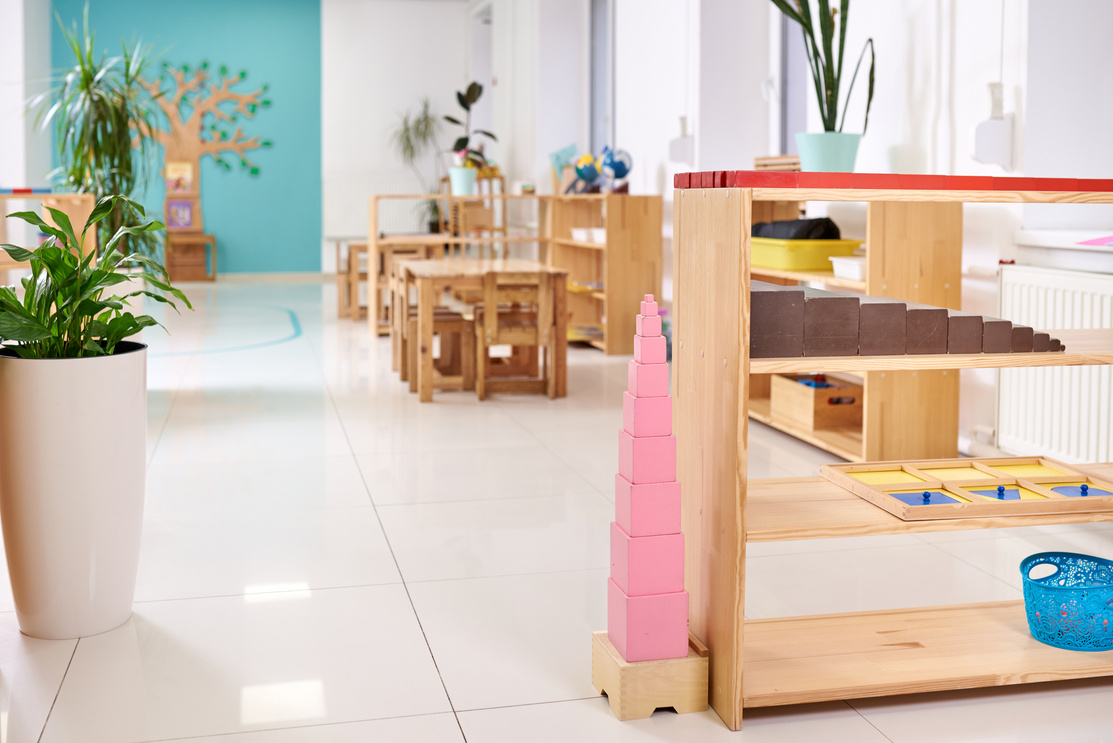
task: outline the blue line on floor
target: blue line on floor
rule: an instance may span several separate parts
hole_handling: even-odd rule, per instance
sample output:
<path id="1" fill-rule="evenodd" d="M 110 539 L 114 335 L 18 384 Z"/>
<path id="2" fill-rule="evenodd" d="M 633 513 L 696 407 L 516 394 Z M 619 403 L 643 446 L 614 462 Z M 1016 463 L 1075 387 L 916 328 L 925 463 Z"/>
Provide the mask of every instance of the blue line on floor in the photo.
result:
<path id="1" fill-rule="evenodd" d="M 164 358 L 197 355 L 205 355 L 247 351 L 270 347 L 293 341 L 303 334 L 301 323 L 296 313 L 291 309 L 279 307 L 271 308 L 287 313 L 292 327 L 292 334 L 280 339 L 253 344 L 223 348 L 205 349 L 186 351 L 150 353 L 147 358 Z"/>

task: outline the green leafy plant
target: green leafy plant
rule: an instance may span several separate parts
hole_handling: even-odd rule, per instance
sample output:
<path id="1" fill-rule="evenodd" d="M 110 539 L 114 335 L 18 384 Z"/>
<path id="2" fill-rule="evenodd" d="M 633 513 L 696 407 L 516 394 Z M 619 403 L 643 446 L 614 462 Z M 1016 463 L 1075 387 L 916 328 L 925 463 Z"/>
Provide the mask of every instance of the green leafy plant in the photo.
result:
<path id="1" fill-rule="evenodd" d="M 60 167 L 51 173 L 52 180 L 63 189 L 93 194 L 99 199 L 112 194 L 132 194 L 148 181 L 153 161 L 154 143 L 150 133 L 158 128 L 161 109 L 140 81 L 152 60 L 151 50 L 139 43 L 129 46 L 124 42 L 119 57 L 95 53 L 95 33 L 89 29 L 88 8 L 86 4 L 81 32 L 76 24 L 68 30 L 57 17 L 65 43 L 75 57 L 75 64 L 66 70 L 57 88 L 31 101 L 44 128 L 53 126 Z M 159 236 L 153 233 L 127 234 L 119 246 L 121 251 L 155 255 L 160 245 Z M 98 245 L 105 246 L 122 225 L 123 214 L 115 214 L 99 225 Z"/>
<path id="2" fill-rule="evenodd" d="M 478 129 L 472 132 L 470 119 L 472 106 L 480 99 L 483 89 L 482 85 L 473 81 L 468 86 L 464 92 L 457 91 L 456 96 L 458 102 L 465 112 L 465 120 L 461 121 L 454 117 L 446 115 L 445 120 L 464 128 L 464 134 L 455 140 L 452 149 L 460 160 L 462 165 L 476 167 L 484 167 L 488 164 L 481 150 L 473 147 L 471 143 L 472 137 L 476 135 L 481 135 L 497 142 L 495 135 L 488 131 Z"/>
<path id="3" fill-rule="evenodd" d="M 429 186 L 423 175 L 416 165 L 416 160 L 428 151 L 437 152 L 436 139 L 441 125 L 436 116 L 432 113 L 430 100 L 426 97 L 421 100 L 421 107 L 417 113 L 406 112 L 400 115 L 399 127 L 392 133 L 391 138 L 399 156 L 405 165 L 412 170 L 422 186 L 423 191 L 429 191 Z"/>
<path id="4" fill-rule="evenodd" d="M 874 92 L 875 76 L 874 72 L 875 62 L 874 44 L 872 37 L 865 42 L 850 82 L 841 119 L 838 118 L 840 91 L 843 74 L 844 50 L 850 0 L 842 0 L 839 9 L 831 8 L 829 0 L 818 0 L 818 12 L 813 15 L 810 0 L 772 0 L 773 4 L 801 27 L 825 132 L 841 132 L 845 123 L 846 109 L 867 48 L 871 56 L 868 77 L 868 91 L 863 129 L 863 135 L 868 125 L 868 118 Z M 837 54 L 834 43 L 836 32 L 838 37 Z M 819 33 L 819 44 L 816 36 L 817 24 Z"/>
<path id="5" fill-rule="evenodd" d="M 82 255 L 80 248 L 87 232 L 116 214 L 118 204 L 141 218 L 145 216 L 141 206 L 125 196 L 113 195 L 98 200 L 78 238 L 67 216 L 61 211 L 46 206 L 56 227 L 48 224 L 34 211 L 9 214 L 35 226 L 49 238 L 38 249 L 30 250 L 12 245 L 0 245 L 14 261 L 30 263 L 31 276 L 22 279 L 23 297 L 19 298 L 13 286 L 0 287 L 0 339 L 6 348 L 27 359 L 51 359 L 111 355 L 121 340 L 159 323 L 148 315 L 135 316 L 125 308 L 128 298 L 144 296 L 178 309 L 172 298 L 144 289 L 137 289 L 121 295 L 107 293 L 110 288 L 139 279 L 192 307 L 185 295 L 171 286 L 164 267 L 149 257 L 136 252 L 128 253 L 117 250 L 123 239 L 164 229 L 161 223 L 151 220 L 132 225 L 122 224 L 106 244 L 103 258 L 96 264 L 94 250 Z M 119 269 L 132 263 L 141 265 L 139 272 L 125 273 Z"/>

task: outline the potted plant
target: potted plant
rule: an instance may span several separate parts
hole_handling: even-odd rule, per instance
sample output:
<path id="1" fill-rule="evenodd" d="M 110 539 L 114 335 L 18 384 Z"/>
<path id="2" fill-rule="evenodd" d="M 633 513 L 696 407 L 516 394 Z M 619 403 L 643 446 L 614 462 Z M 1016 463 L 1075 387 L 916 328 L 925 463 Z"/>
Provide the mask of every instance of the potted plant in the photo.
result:
<path id="1" fill-rule="evenodd" d="M 441 124 L 432 112 L 429 98 L 423 98 L 418 113 L 412 114 L 408 111 L 401 115 L 398 127 L 393 133 L 391 138 L 403 163 L 412 170 L 421 185 L 423 192 L 429 193 L 433 192 L 416 163 L 417 159 L 428 152 L 438 153 L 436 138 Z M 430 232 L 441 232 L 441 222 L 439 202 L 435 199 L 428 199 L 419 205 L 420 218 L 426 222 Z M 439 181 L 440 163 L 434 158 L 434 176 Z"/>
<path id="2" fill-rule="evenodd" d="M 155 148 L 152 133 L 159 129 L 161 108 L 140 82 L 152 59 L 149 48 L 137 42 L 130 47 L 122 41 L 122 54 L 116 57 L 95 53 L 95 33 L 89 30 L 88 9 L 86 5 L 81 33 L 76 26 L 69 30 L 59 21 L 62 36 L 75 58 L 74 65 L 65 70 L 57 87 L 31 101 L 44 127 L 53 126 L 60 166 L 50 174 L 57 186 L 70 191 L 93 194 L 98 199 L 111 194 L 132 194 L 146 182 L 150 172 Z M 123 251 L 155 255 L 160 245 L 160 236 L 152 231 L 124 236 Z M 116 211 L 98 225 L 99 244 L 104 245 L 120 230 L 124 214 Z"/>
<path id="3" fill-rule="evenodd" d="M 64 213 L 48 207 L 53 227 L 32 211 L 8 215 L 29 222 L 49 237 L 34 251 L 10 245 L 0 246 L 16 261 L 30 263 L 31 276 L 22 280 L 22 297 L 13 286 L 0 287 L 0 502 L 0 518 L 19 627 L 26 635 L 46 639 L 74 638 L 103 632 L 122 624 L 130 616 L 138 564 L 146 469 L 146 345 L 125 339 L 158 322 L 146 315 L 133 316 L 125 302 L 141 295 L 175 307 L 174 298 L 192 309 L 184 294 L 169 285 L 163 266 L 141 253 L 120 250 L 124 239 L 164 229 L 156 220 L 121 226 L 104 246 L 102 259 L 95 261 L 95 251 L 79 251 L 86 233 L 112 217 L 119 207 L 143 217 L 143 208 L 123 195 L 99 199 L 79 236 Z M 119 293 L 126 283 L 141 280 L 160 292 L 139 288 Z M 142 270 L 125 274 L 121 268 L 136 263 Z"/>
<path id="4" fill-rule="evenodd" d="M 451 123 L 463 127 L 464 133 L 454 141 L 452 150 L 455 154 L 455 167 L 449 169 L 452 195 L 472 195 L 475 190 L 475 183 L 478 169 L 488 167 L 488 162 L 482 151 L 481 145 L 473 145 L 472 136 L 481 135 L 497 142 L 496 136 L 487 130 L 471 130 L 471 108 L 480 99 L 483 89 L 482 84 L 472 81 L 464 92 L 457 91 L 456 96 L 458 102 L 465 112 L 464 122 L 446 114 L 445 119 Z"/>
<path id="5" fill-rule="evenodd" d="M 850 0 L 842 0 L 839 9 L 831 8 L 829 0 L 818 0 L 818 13 L 812 14 L 811 0 L 772 0 L 775 6 L 801 27 L 810 69 L 825 130 L 822 134 L 797 133 L 796 138 L 803 171 L 853 172 L 859 142 L 868 125 L 868 117 L 874 91 L 875 76 L 874 72 L 875 58 L 873 39 L 868 39 L 864 44 L 849 85 L 840 119 L 840 88 L 843 78 L 844 51 Z M 868 78 L 868 90 L 862 135 L 843 132 L 847 106 L 867 48 L 871 56 Z"/>

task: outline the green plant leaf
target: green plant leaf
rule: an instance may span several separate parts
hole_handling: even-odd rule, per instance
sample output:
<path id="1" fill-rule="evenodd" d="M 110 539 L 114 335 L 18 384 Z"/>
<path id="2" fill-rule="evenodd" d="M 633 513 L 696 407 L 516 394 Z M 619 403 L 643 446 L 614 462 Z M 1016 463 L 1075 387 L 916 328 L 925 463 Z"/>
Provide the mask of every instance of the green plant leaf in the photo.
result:
<path id="1" fill-rule="evenodd" d="M 488 131 L 484 130 L 477 130 L 479 129 L 473 131 L 473 134 L 482 135 L 486 136 L 492 140 L 498 142 L 497 137 L 492 133 Z"/>
<path id="2" fill-rule="evenodd" d="M 464 94 L 458 91 L 456 93 L 458 104 L 466 111 L 470 111 L 470 104 Z"/>
<path id="3" fill-rule="evenodd" d="M 468 146 L 468 137 L 464 136 L 458 138 L 454 143 L 453 148 L 452 148 L 454 152 L 459 152 L 466 149 Z"/>
<path id="4" fill-rule="evenodd" d="M 478 101 L 482 93 L 483 89 L 482 85 L 475 81 L 471 82 L 466 90 L 466 99 L 468 102 L 469 106 L 472 105 Z"/>
<path id="5" fill-rule="evenodd" d="M 465 125 L 461 121 L 450 115 L 444 115 L 444 119 L 454 124 L 462 126 Z"/>
<path id="6" fill-rule="evenodd" d="M 28 262 L 36 257 L 32 251 L 14 245 L 6 244 L 2 244 L 0 248 L 4 250 L 14 261 L 21 262 Z"/>
<path id="7" fill-rule="evenodd" d="M 0 338 L 11 341 L 24 342 L 37 342 L 51 337 L 51 331 L 35 318 L 12 312 L 2 312 L 0 316 Z"/>

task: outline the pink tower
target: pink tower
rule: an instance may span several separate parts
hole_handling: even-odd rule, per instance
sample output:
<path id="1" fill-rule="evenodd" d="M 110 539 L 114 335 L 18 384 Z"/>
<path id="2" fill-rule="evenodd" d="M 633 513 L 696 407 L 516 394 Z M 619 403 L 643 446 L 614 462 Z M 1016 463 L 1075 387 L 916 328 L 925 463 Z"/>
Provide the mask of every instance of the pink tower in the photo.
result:
<path id="1" fill-rule="evenodd" d="M 676 480 L 676 440 L 672 433 L 672 400 L 669 394 L 669 368 L 666 362 L 666 340 L 661 334 L 661 320 L 653 295 L 645 295 L 636 323 L 634 358 L 628 366 L 628 387 L 623 400 L 623 428 L 619 433 L 619 472 L 616 478 L 616 521 L 611 523 L 611 574 L 608 583 L 608 639 L 627 662 L 688 657 L 688 595 L 684 588 L 684 544 L 681 529 L 680 485 Z"/>

